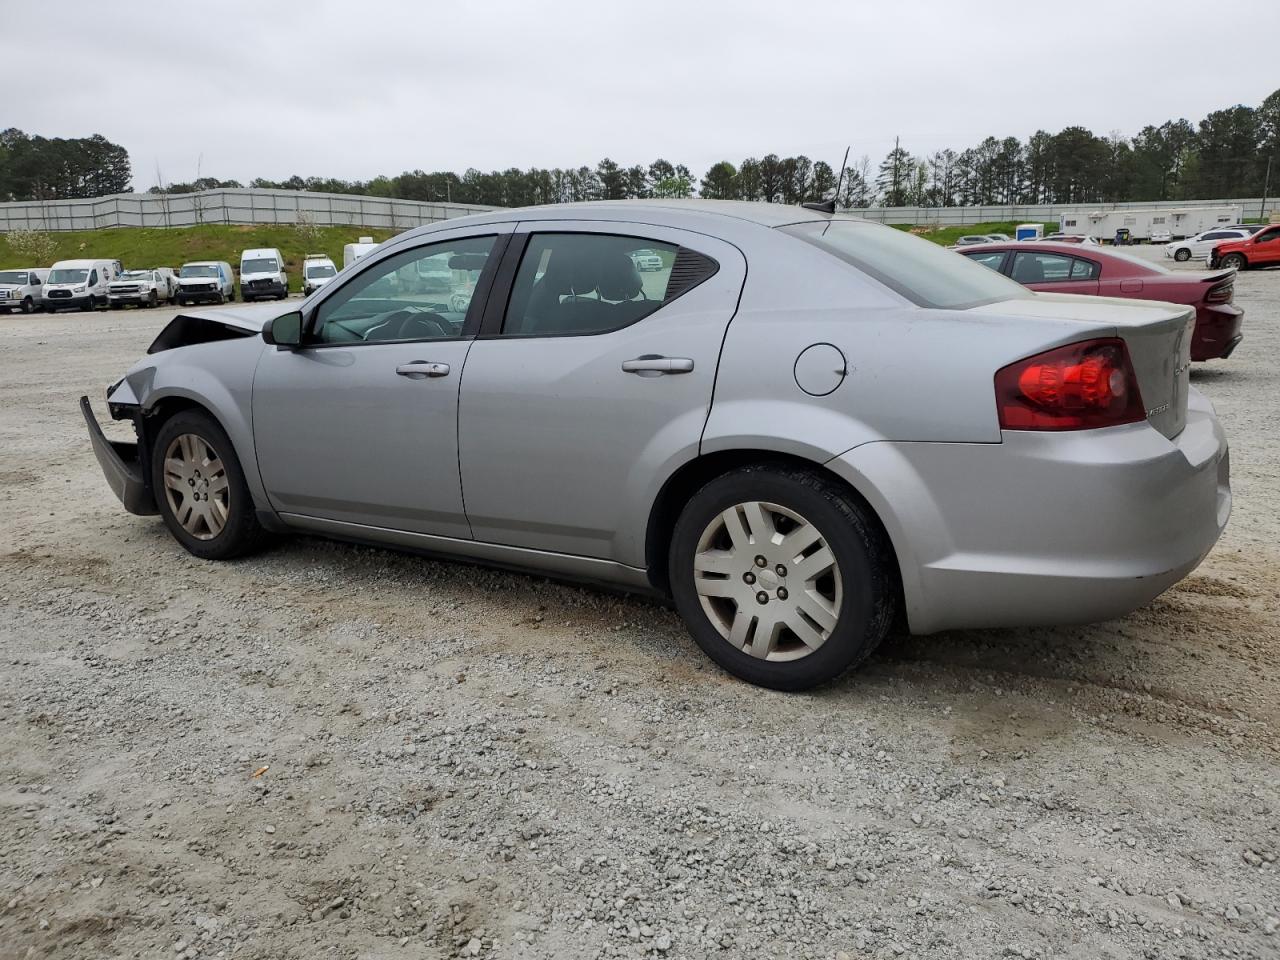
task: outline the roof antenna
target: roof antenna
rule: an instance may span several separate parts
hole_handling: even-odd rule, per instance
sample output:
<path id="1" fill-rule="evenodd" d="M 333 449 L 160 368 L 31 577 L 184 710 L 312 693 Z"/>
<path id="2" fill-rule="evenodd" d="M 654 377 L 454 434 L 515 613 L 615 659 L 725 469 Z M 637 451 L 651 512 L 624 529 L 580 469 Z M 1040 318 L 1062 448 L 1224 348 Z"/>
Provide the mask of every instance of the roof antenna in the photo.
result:
<path id="1" fill-rule="evenodd" d="M 847 145 L 836 187 L 832 196 L 826 200 L 801 203 L 802 208 L 815 210 L 833 215 L 836 211 L 836 200 L 838 196 L 847 164 L 850 147 Z"/>

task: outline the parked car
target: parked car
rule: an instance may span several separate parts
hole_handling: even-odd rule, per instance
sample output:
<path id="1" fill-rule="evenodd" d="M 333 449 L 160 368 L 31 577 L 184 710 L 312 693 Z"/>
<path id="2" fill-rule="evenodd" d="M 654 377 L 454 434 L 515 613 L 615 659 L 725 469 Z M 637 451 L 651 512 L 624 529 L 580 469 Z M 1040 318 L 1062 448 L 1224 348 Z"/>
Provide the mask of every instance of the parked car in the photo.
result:
<path id="1" fill-rule="evenodd" d="M 113 491 L 134 514 L 158 513 L 183 548 L 204 559 L 226 559 L 256 549 L 270 532 L 307 532 L 592 580 L 670 596 L 702 650 L 731 673 L 765 686 L 798 690 L 830 679 L 870 655 L 902 608 L 910 630 L 1087 622 L 1119 616 L 1147 602 L 1194 569 L 1222 533 L 1230 508 L 1227 444 L 1212 407 L 1188 382 L 1193 310 L 1170 303 L 1040 295 L 923 239 L 876 223 L 778 204 L 638 201 L 500 210 L 401 233 L 290 313 L 266 306 L 190 312 L 174 320 L 106 396 L 112 417 L 133 422 L 137 443 L 107 441 L 87 397 L 80 399 L 93 447 Z M 458 279 L 481 278 L 465 312 L 450 311 L 450 301 L 384 293 L 388 276 L 444 255 Z M 648 290 L 630 254 L 643 246 L 673 263 L 662 291 Z M 148 538 L 133 538 L 120 561 L 148 567 Z"/>
<path id="2" fill-rule="evenodd" d="M 322 254 L 309 254 L 304 257 L 303 268 L 303 293 L 307 296 L 326 285 L 337 275 L 337 268 L 330 258 Z"/>
<path id="3" fill-rule="evenodd" d="M 1097 245 L 1097 242 L 1092 237 L 1084 235 L 1071 235 L 1060 233 L 1052 233 L 1041 238 L 1039 242 L 1052 242 L 1078 244 Z"/>
<path id="4" fill-rule="evenodd" d="M 1150 234 L 1149 241 L 1153 244 L 1159 244 L 1171 242 L 1173 238 L 1171 230 L 1166 227 L 1153 227 Z"/>
<path id="5" fill-rule="evenodd" d="M 985 244 L 993 242 L 991 238 L 985 235 L 966 235 L 958 238 L 953 246 L 959 247 Z"/>
<path id="6" fill-rule="evenodd" d="M 230 264 L 224 261 L 199 261 L 183 264 L 179 271 L 176 298 L 179 305 L 190 303 L 211 302 L 220 304 L 235 299 L 235 288 L 234 271 Z"/>
<path id="7" fill-rule="evenodd" d="M 118 260 L 75 259 L 56 262 L 50 270 L 43 288 L 43 306 L 47 311 L 54 312 L 65 307 L 75 307 L 84 311 L 88 311 L 107 306 L 109 285 L 122 271 Z"/>
<path id="8" fill-rule="evenodd" d="M 1171 243 L 1164 247 L 1164 255 L 1181 263 L 1194 259 L 1207 259 L 1215 246 L 1225 241 L 1241 239 L 1250 236 L 1247 230 L 1234 228 L 1208 230 L 1187 239 Z"/>
<path id="9" fill-rule="evenodd" d="M 1270 225 L 1266 223 L 1246 224 L 1237 223 L 1230 225 L 1224 229 L 1241 230 L 1247 231 L 1250 234 L 1255 234 Z"/>
<path id="10" fill-rule="evenodd" d="M 968 252 L 964 255 L 1038 292 L 1067 293 L 1163 301 L 1193 307 L 1196 315 L 1194 332 L 1191 342 L 1190 359 L 1197 362 L 1228 357 L 1242 340 L 1243 310 L 1233 303 L 1234 275 L 1229 269 L 1207 274 L 1173 271 L 1161 265 L 1113 249 L 1044 243 L 1031 248 L 1016 242 Z"/>
<path id="11" fill-rule="evenodd" d="M 360 237 L 356 243 L 349 243 L 344 245 L 343 256 L 343 269 L 347 268 L 377 248 L 379 244 L 374 242 L 372 237 Z"/>
<path id="12" fill-rule="evenodd" d="M 997 242 L 1007 242 L 1011 240 L 1010 236 L 1000 233 L 992 233 L 985 235 L 988 239 Z"/>
<path id="13" fill-rule="evenodd" d="M 288 295 L 288 278 L 284 268 L 285 262 L 279 250 L 274 248 L 245 249 L 242 253 L 240 267 L 240 292 L 242 300 L 246 302 L 264 298 L 285 299 Z"/>
<path id="14" fill-rule="evenodd" d="M 1280 265 L 1280 226 L 1274 224 L 1247 237 L 1220 243 L 1211 250 L 1209 257 L 1209 267 L 1222 267 L 1239 270 L 1261 267 Z"/>
<path id="15" fill-rule="evenodd" d="M 7 313 L 18 311 L 29 314 L 42 307 L 43 293 L 41 292 L 50 270 L 39 268 L 24 268 L 12 270 L 0 270 L 0 309 Z"/>
<path id="16" fill-rule="evenodd" d="M 175 302 L 178 280 L 170 268 L 152 268 L 139 270 L 127 270 L 108 286 L 108 296 L 109 304 L 112 309 L 119 309 L 129 304 L 141 307 L 155 307 L 162 302 Z"/>
<path id="17" fill-rule="evenodd" d="M 642 248 L 631 252 L 631 258 L 639 271 L 646 272 L 662 271 L 665 267 L 664 262 L 660 256 L 652 250 L 647 248 Z"/>

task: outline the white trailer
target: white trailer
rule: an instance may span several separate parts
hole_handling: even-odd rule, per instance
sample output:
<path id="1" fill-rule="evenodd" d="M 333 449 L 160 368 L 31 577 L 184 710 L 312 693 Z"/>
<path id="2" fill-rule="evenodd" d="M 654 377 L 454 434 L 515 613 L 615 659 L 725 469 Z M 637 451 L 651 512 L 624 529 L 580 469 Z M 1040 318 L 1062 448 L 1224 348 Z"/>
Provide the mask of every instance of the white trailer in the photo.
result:
<path id="1" fill-rule="evenodd" d="M 1170 240 L 1182 239 L 1216 227 L 1239 223 L 1244 211 L 1238 204 L 1218 207 L 1174 207 L 1154 209 L 1123 209 L 1102 211 L 1064 213 L 1060 215 L 1060 228 L 1064 234 L 1087 236 L 1100 241 L 1113 240 L 1120 229 L 1128 229 L 1131 241 Z"/>

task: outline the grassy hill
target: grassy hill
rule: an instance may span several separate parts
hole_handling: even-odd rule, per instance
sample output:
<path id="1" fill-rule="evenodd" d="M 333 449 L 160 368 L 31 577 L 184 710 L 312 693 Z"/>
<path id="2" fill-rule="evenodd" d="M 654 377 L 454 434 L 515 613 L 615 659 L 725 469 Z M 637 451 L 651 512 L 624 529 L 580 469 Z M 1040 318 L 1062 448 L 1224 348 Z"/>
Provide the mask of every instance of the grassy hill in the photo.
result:
<path id="1" fill-rule="evenodd" d="M 32 264 L 11 248 L 7 235 L 0 235 L 0 269 L 49 265 L 56 260 L 82 258 L 118 259 L 128 268 L 167 266 L 176 269 L 184 262 L 199 260 L 224 260 L 238 267 L 241 250 L 256 247 L 274 247 L 281 250 L 294 292 L 301 290 L 301 264 L 305 253 L 326 253 L 341 268 L 344 244 L 358 241 L 359 236 L 371 236 L 379 242 L 392 236 L 393 231 L 356 227 L 318 227 L 304 233 L 292 225 L 205 225 L 185 228 L 120 228 L 85 231 L 56 232 L 49 234 L 56 251 L 46 264 Z"/>
<path id="2" fill-rule="evenodd" d="M 942 245 L 953 245 L 959 237 L 969 235 L 995 233 L 1005 234 L 1012 239 L 1019 224 L 1014 222 L 990 222 L 978 224 L 959 226 L 950 226 L 933 229 L 923 226 L 904 224 L 892 224 L 895 228 L 907 231 Z M 1059 223 L 1043 223 L 1045 235 L 1060 230 Z"/>

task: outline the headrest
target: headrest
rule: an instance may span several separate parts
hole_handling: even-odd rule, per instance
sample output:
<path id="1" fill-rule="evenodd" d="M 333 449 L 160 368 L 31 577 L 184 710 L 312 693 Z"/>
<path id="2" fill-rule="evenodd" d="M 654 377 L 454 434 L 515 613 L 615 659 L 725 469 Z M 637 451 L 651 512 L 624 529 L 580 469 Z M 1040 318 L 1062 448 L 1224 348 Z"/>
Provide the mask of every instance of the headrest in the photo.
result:
<path id="1" fill-rule="evenodd" d="M 624 252 L 610 250 L 602 253 L 599 259 L 598 272 L 599 293 L 602 298 L 611 301 L 629 301 L 639 294 L 643 286 L 642 280 L 633 260 Z"/>

